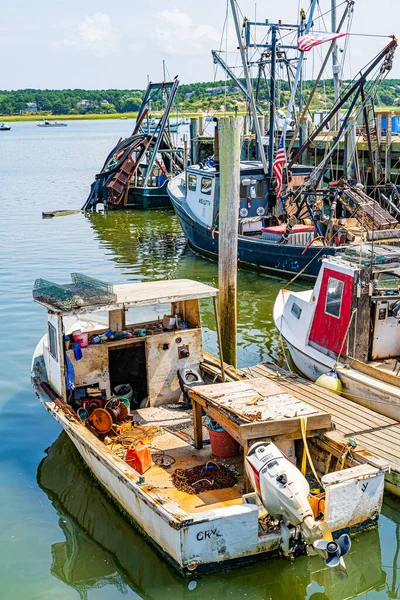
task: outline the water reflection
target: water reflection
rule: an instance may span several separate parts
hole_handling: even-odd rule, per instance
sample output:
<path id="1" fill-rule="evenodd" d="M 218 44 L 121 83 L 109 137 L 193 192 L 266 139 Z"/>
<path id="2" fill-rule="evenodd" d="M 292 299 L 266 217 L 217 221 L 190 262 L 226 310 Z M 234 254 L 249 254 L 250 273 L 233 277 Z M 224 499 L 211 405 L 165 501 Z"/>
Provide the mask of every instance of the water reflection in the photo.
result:
<path id="1" fill-rule="evenodd" d="M 173 272 L 186 247 L 186 242 L 179 224 L 174 214 L 170 212 L 156 211 L 152 212 L 138 211 L 128 211 L 124 212 L 110 212 L 103 215 L 94 213 L 85 214 L 103 246 L 112 251 L 115 261 L 127 267 L 131 275 L 136 275 L 140 280 L 150 278 L 168 278 L 173 276 Z"/>
<path id="2" fill-rule="evenodd" d="M 398 583 L 398 561 L 400 553 L 400 523 L 399 502 L 388 496 L 385 500 L 382 510 L 382 514 L 390 519 L 395 526 L 395 551 L 393 554 L 392 565 L 385 565 L 389 572 L 389 580 L 387 583 L 387 598 L 397 599 L 400 598 L 400 583 Z"/>
<path id="3" fill-rule="evenodd" d="M 82 600 L 86 599 L 91 589 L 112 586 L 115 592 L 126 594 L 131 590 L 141 598 L 175 600 L 190 598 L 197 600 L 204 598 L 233 599 L 246 596 L 246 600 L 306 600 L 313 600 L 354 598 L 373 590 L 385 590 L 386 578 L 382 565 L 379 531 L 375 530 L 356 538 L 346 561 L 349 577 L 344 581 L 337 578 L 332 570 L 321 567 L 320 559 L 301 558 L 291 563 L 281 559 L 199 578 L 195 589 L 191 592 L 188 587 L 189 581 L 177 574 L 124 518 L 107 496 L 95 483 L 68 437 L 63 432 L 48 450 L 46 458 L 39 465 L 37 476 L 38 484 L 50 499 L 58 515 L 65 541 L 54 543 L 51 548 L 52 561 L 50 573 L 77 591 Z M 397 594 L 395 581 L 390 589 Z M 394 559 L 396 562 L 399 546 L 398 542 Z"/>
<path id="4" fill-rule="evenodd" d="M 102 247 L 108 251 L 108 257 L 124 270 L 129 280 L 142 280 L 177 278 L 191 278 L 212 285 L 218 285 L 218 268 L 216 263 L 199 256 L 192 252 L 187 245 L 177 218 L 173 213 L 164 211 L 128 211 L 109 213 L 103 215 L 92 213 L 86 215 Z M 285 280 L 278 278 L 240 270 L 238 274 L 238 331 L 239 365 L 245 366 L 272 359 L 283 363 L 282 347 L 272 321 L 272 308 L 277 293 Z M 208 330 L 213 328 L 212 302 L 203 302 L 202 307 L 203 324 Z M 209 350 L 215 349 L 215 336 L 211 333 L 207 338 L 210 344 Z M 304 283 L 297 287 L 304 289 Z"/>

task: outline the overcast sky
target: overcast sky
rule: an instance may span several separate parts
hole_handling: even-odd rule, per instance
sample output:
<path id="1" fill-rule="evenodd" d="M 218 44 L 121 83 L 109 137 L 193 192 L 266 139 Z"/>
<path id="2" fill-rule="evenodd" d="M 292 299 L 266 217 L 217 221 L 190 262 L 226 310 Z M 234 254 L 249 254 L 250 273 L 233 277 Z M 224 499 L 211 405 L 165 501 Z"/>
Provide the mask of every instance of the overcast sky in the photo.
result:
<path id="1" fill-rule="evenodd" d="M 162 60 L 165 59 L 171 76 L 179 74 L 180 82 L 213 81 L 214 73 L 210 50 L 219 49 L 226 11 L 226 0 L 126 0 L 122 3 L 108 0 L 14 0 L 2 3 L 0 30 L 1 74 L 0 89 L 37 88 L 145 88 L 148 74 L 154 82 L 162 77 Z M 396 35 L 395 29 L 400 19 L 400 0 L 355 0 L 352 29 L 353 33 Z M 297 22 L 298 6 L 308 9 L 309 0 L 259 0 L 256 4 L 249 0 L 238 0 L 242 13 L 253 19 L 256 12 L 259 21 L 281 19 L 287 22 Z M 374 56 L 389 41 L 382 38 L 352 36 L 350 42 L 347 71 L 351 70 L 353 74 Z M 223 38 L 222 47 L 234 50 L 233 26 L 230 19 L 228 27 L 228 42 Z M 322 30 L 330 29 L 328 16 L 315 21 L 315 29 Z M 307 66 L 307 76 L 311 78 L 317 69 L 315 61 L 310 54 Z M 391 77 L 400 77 L 400 49 L 395 59 Z M 329 10 L 331 0 L 320 0 L 322 11 Z M 228 63 L 235 64 L 235 57 L 232 51 L 228 56 Z M 343 0 L 337 0 L 338 12 L 343 10 Z"/>

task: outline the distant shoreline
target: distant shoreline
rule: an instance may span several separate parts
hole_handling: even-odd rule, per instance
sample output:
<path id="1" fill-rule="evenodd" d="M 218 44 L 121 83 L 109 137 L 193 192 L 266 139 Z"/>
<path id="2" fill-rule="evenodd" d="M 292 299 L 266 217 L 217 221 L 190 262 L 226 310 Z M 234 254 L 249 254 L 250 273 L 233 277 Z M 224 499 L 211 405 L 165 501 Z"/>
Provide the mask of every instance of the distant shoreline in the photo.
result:
<path id="1" fill-rule="evenodd" d="M 137 112 L 132 112 L 130 113 L 100 114 L 70 115 L 11 115 L 13 116 L 0 115 L 0 122 L 18 122 L 35 121 L 39 122 L 44 120 L 51 121 L 78 120 L 95 120 L 116 119 L 120 119 L 121 117 L 129 119 L 136 119 L 138 114 Z M 179 113 L 178 117 L 189 117 L 187 118 L 206 116 L 202 113 L 185 112 Z M 233 116 L 235 112 L 220 112 L 222 113 L 213 112 L 212 115 L 219 116 Z M 155 112 L 151 113 L 153 118 L 158 118 L 161 114 Z M 243 116 L 244 113 L 238 112 L 238 116 Z M 177 116 L 171 113 L 171 118 L 175 118 Z"/>

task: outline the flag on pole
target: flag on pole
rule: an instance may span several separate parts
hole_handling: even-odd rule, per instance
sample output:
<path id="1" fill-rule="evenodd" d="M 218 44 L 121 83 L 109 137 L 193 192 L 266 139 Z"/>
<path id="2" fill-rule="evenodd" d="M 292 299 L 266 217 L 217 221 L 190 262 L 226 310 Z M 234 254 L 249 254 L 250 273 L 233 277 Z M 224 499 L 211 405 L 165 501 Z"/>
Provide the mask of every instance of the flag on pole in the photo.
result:
<path id="1" fill-rule="evenodd" d="M 277 182 L 277 195 L 280 199 L 282 191 L 283 173 L 284 167 L 286 163 L 285 136 L 283 134 L 280 140 L 278 149 L 276 153 L 275 160 L 273 164 L 273 172 L 276 178 Z"/>
<path id="2" fill-rule="evenodd" d="M 317 35 L 308 34 L 298 38 L 298 46 L 301 51 L 309 51 L 313 48 L 325 42 L 334 40 L 348 35 L 348 33 L 327 33 L 329 34 Z"/>

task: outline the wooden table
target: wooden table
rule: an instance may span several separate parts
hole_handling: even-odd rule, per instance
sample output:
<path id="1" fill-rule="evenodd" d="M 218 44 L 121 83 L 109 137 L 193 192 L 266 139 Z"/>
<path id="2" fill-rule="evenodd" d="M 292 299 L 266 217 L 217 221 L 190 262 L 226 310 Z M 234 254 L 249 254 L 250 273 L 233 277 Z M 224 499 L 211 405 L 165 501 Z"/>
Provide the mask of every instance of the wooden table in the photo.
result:
<path id="1" fill-rule="evenodd" d="M 237 441 L 244 449 L 244 457 L 248 454 L 249 446 L 257 440 L 268 440 L 272 441 L 301 439 L 301 417 L 307 418 L 306 429 L 307 438 L 328 430 L 332 429 L 331 415 L 307 404 L 291 394 L 284 388 L 272 381 L 264 378 L 199 386 L 190 389 L 189 394 L 192 401 L 194 426 L 194 437 L 195 447 L 200 450 L 203 446 L 202 427 L 202 409 Z M 249 488 L 245 468 L 245 488 Z"/>

